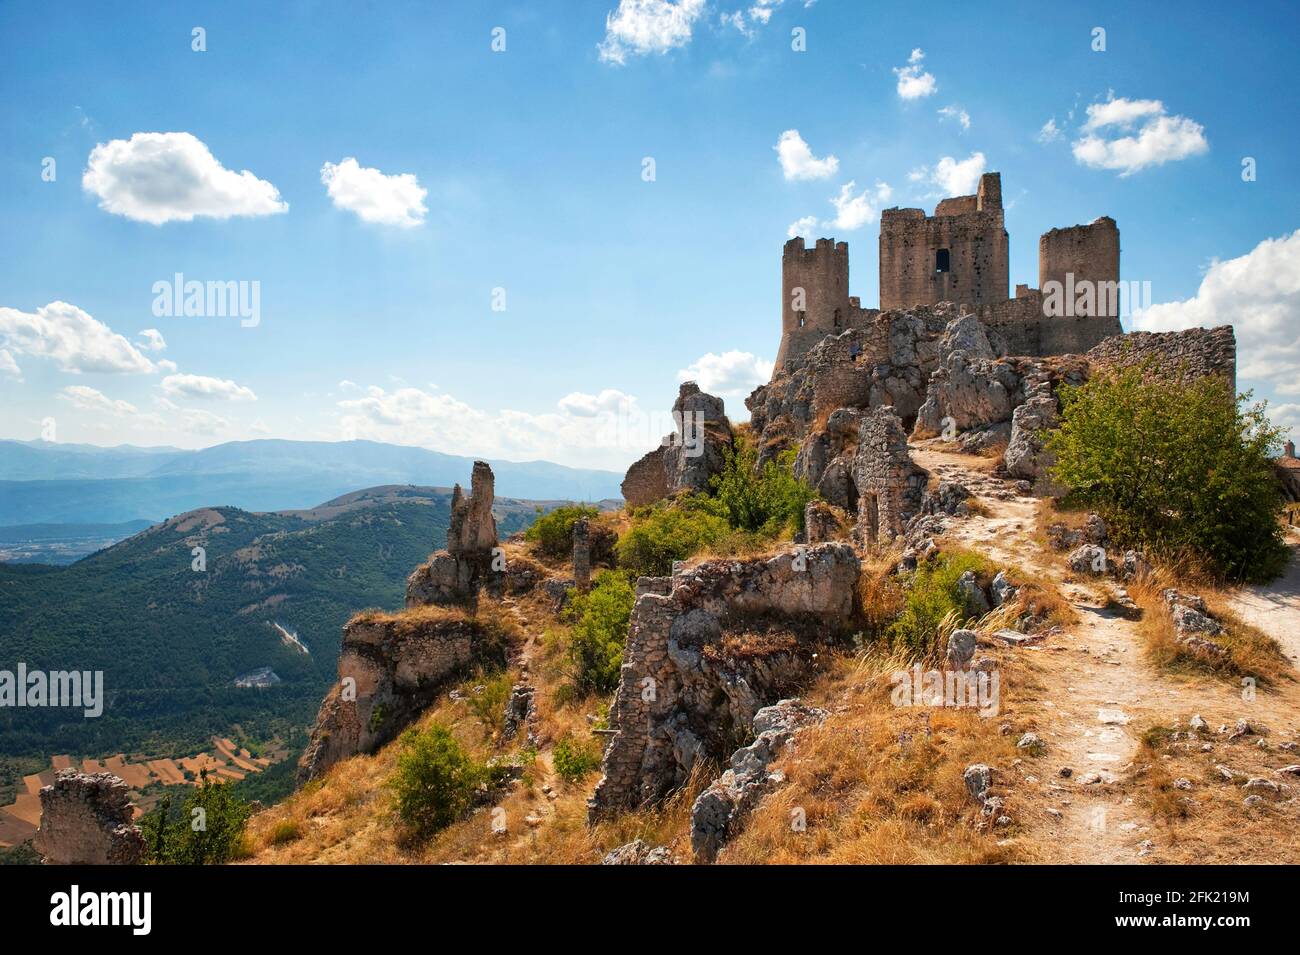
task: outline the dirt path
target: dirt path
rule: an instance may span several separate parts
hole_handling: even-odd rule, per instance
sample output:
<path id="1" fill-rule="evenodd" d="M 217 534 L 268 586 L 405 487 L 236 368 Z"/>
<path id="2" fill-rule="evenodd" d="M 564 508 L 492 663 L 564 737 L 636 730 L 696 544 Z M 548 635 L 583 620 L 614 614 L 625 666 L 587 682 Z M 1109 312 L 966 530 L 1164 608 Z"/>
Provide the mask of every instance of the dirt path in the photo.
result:
<path id="1" fill-rule="evenodd" d="M 1294 727 L 1300 719 L 1300 694 L 1295 683 L 1244 704 L 1238 688 L 1229 682 L 1176 676 L 1153 668 L 1144 657 L 1144 644 L 1136 622 L 1109 608 L 1105 590 L 1090 581 L 1068 581 L 1065 560 L 1036 540 L 1037 499 L 1016 494 L 1014 484 L 989 476 L 985 459 L 941 451 L 922 445 L 912 449 L 915 462 L 943 478 L 960 481 L 974 493 L 988 513 L 951 521 L 943 537 L 1053 582 L 1079 613 L 1080 623 L 1020 651 L 1029 665 L 1026 683 L 1012 693 L 1035 721 L 1035 733 L 1047 743 L 1046 756 L 1020 764 L 1018 790 L 1026 799 L 1032 817 L 1021 820 L 1024 832 L 1044 861 L 1075 863 L 1161 862 L 1158 829 L 1119 783 L 1132 763 L 1143 726 L 1186 721 L 1199 712 L 1214 727 L 1244 716 L 1276 726 Z M 1290 654 L 1300 653 L 1300 559 L 1293 561 L 1288 575 L 1272 587 L 1242 593 L 1237 600 L 1243 616 L 1287 646 Z"/>
<path id="2" fill-rule="evenodd" d="M 1270 584 L 1244 588 L 1234 595 L 1231 602 L 1234 610 L 1244 621 L 1263 630 L 1278 640 L 1289 657 L 1300 663 L 1300 531 L 1292 530 L 1289 535 L 1292 552 L 1291 560 L 1284 575 Z"/>

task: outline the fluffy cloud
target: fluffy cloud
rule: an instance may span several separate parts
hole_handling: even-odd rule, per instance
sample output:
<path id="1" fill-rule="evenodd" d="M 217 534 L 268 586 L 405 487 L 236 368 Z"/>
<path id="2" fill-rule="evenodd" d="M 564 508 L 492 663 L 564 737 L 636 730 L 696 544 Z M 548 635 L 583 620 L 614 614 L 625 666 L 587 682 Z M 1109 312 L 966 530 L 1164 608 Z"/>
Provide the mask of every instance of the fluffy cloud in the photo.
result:
<path id="1" fill-rule="evenodd" d="M 1092 168 L 1117 170 L 1123 178 L 1148 167 L 1205 153 L 1209 148 L 1201 125 L 1186 117 L 1167 114 L 1164 104 L 1158 100 L 1130 100 L 1123 98 L 1112 98 L 1106 102 L 1089 105 L 1081 136 L 1073 144 L 1073 154 L 1077 162 Z"/>
<path id="2" fill-rule="evenodd" d="M 938 113 L 941 118 L 945 120 L 950 119 L 958 122 L 964 131 L 970 129 L 970 117 L 967 111 L 956 105 L 951 105 L 939 109 Z"/>
<path id="3" fill-rule="evenodd" d="M 1047 143 L 1055 141 L 1061 137 L 1062 132 L 1056 123 L 1054 116 L 1043 124 L 1036 137 L 1040 143 Z"/>
<path id="4" fill-rule="evenodd" d="M 742 399 L 750 394 L 754 388 L 769 381 L 773 371 L 774 363 L 747 352 L 732 350 L 719 355 L 711 352 L 702 356 L 686 368 L 678 371 L 677 376 L 679 382 L 696 381 L 703 391 L 725 398 Z"/>
<path id="5" fill-rule="evenodd" d="M 165 394 L 171 397 L 241 401 L 254 401 L 257 397 L 251 389 L 239 385 L 232 380 L 189 374 L 172 374 L 162 379 L 161 386 Z"/>
<path id="6" fill-rule="evenodd" d="M 355 158 L 347 157 L 337 164 L 326 161 L 321 170 L 320 178 L 335 206 L 356 213 L 363 221 L 409 228 L 421 225 L 428 210 L 423 203 L 428 191 L 420 186 L 416 176 L 410 173 L 387 175 L 375 168 L 361 167 Z"/>
<path id="7" fill-rule="evenodd" d="M 839 162 L 835 156 L 829 154 L 823 159 L 815 158 L 809 146 L 794 128 L 781 133 L 775 148 L 786 181 L 823 179 L 831 176 L 838 170 Z"/>
<path id="8" fill-rule="evenodd" d="M 273 185 L 247 170 L 237 173 L 221 166 L 204 143 L 187 132 L 136 133 L 128 140 L 114 140 L 97 146 L 91 151 L 82 180 L 83 189 L 97 196 L 104 211 L 157 225 L 172 221 L 189 221 L 197 216 L 225 219 L 235 216 L 260 216 L 286 212 L 289 208 Z"/>
<path id="9" fill-rule="evenodd" d="M 1238 344 L 1238 377 L 1272 385 L 1280 394 L 1300 394 L 1300 229 L 1290 235 L 1264 240 L 1244 256 L 1224 261 L 1215 260 L 1206 272 L 1195 296 L 1187 300 L 1155 305 L 1134 314 L 1133 323 L 1136 330 L 1165 331 L 1233 324 Z"/>
<path id="10" fill-rule="evenodd" d="M 973 194 L 986 167 L 986 158 L 982 152 L 975 152 L 962 161 L 947 156 L 942 157 L 934 167 L 921 167 L 909 173 L 909 179 L 915 182 L 929 182 L 938 189 L 943 197 L 959 196 Z"/>
<path id="11" fill-rule="evenodd" d="M 621 469 L 653 447 L 674 428 L 670 412 L 646 413 L 634 397 L 609 388 L 597 394 L 574 392 L 560 399 L 554 412 L 537 413 L 508 410 L 491 412 L 475 408 L 447 394 L 407 386 L 392 391 L 370 385 L 363 396 L 338 401 L 340 434 L 346 439 L 360 438 L 433 448 L 447 452 L 517 460 L 545 459 L 575 466 Z"/>
<path id="12" fill-rule="evenodd" d="M 161 333 L 157 329 L 149 328 L 139 331 L 138 336 L 143 340 L 138 343 L 138 347 L 152 351 L 162 351 L 167 347 L 165 340 Z"/>
<path id="13" fill-rule="evenodd" d="M 135 406 L 123 400 L 112 400 L 96 389 L 87 386 L 75 385 L 64 388 L 57 397 L 74 405 L 77 409 L 98 413 L 104 413 L 119 417 L 135 415 L 139 412 Z"/>
<path id="14" fill-rule="evenodd" d="M 209 411 L 198 409 L 180 409 L 177 425 L 181 430 L 191 434 L 206 436 L 216 435 L 225 430 L 228 426 L 227 420 Z"/>
<path id="15" fill-rule="evenodd" d="M 0 343 L 12 353 L 53 359 L 65 371 L 76 374 L 86 372 L 136 374 L 153 373 L 155 365 L 126 339 L 76 306 L 57 301 L 37 309 L 35 313 L 25 313 L 12 308 L 0 308 Z"/>
<path id="16" fill-rule="evenodd" d="M 0 374 L 21 379 L 21 371 L 12 355 L 8 350 L 0 349 Z"/>
<path id="17" fill-rule="evenodd" d="M 818 224 L 818 220 L 816 216 L 811 215 L 802 217 L 789 225 L 787 232 L 787 238 L 803 237 L 807 240 L 812 238 L 813 233 L 816 229 Z"/>
<path id="18" fill-rule="evenodd" d="M 724 12 L 720 14 L 720 21 L 723 26 L 732 26 L 746 36 L 751 37 L 756 33 L 756 26 L 766 25 L 771 19 L 773 11 L 782 5 L 783 0 L 754 0 L 753 5 L 746 10 L 739 10 L 729 13 Z M 811 6 L 811 0 L 807 1 L 805 6 Z"/>
<path id="19" fill-rule="evenodd" d="M 935 93 L 938 89 L 936 81 L 933 75 L 925 71 L 923 66 L 924 54 L 920 47 L 912 50 L 906 66 L 893 69 L 898 78 L 897 89 L 898 96 L 905 100 L 912 100 L 929 96 Z"/>
<path id="20" fill-rule="evenodd" d="M 847 231 L 855 230 L 874 221 L 877 217 L 880 208 L 892 195 L 892 188 L 887 183 L 877 182 L 874 194 L 865 189 L 855 196 L 856 181 L 850 181 L 841 187 L 841 193 L 830 200 L 836 211 L 836 216 L 825 225 Z"/>
<path id="21" fill-rule="evenodd" d="M 662 54 L 688 43 L 692 36 L 693 26 L 705 11 L 705 0 L 621 0 L 616 10 L 606 16 L 606 36 L 598 46 L 600 61 L 623 65 L 628 55 Z"/>

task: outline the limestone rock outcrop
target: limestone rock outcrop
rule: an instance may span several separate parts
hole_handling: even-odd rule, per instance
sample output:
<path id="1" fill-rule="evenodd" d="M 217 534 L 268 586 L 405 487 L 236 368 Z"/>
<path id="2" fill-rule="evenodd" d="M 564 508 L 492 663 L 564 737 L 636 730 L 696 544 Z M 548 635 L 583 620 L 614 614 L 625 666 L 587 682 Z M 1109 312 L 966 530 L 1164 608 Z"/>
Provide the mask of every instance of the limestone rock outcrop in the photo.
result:
<path id="1" fill-rule="evenodd" d="M 48 864 L 99 865 L 128 865 L 142 862 L 146 845 L 141 830 L 133 824 L 133 812 L 127 783 L 112 773 L 87 774 L 63 769 L 53 783 L 40 789 L 41 816 L 40 825 L 32 844 Z"/>
<path id="2" fill-rule="evenodd" d="M 642 506 L 683 491 L 708 491 L 711 477 L 722 472 L 725 461 L 725 450 L 733 444 L 734 436 L 722 399 L 701 391 L 696 383 L 687 381 L 681 385 L 673 409 L 676 432 L 664 438 L 661 446 L 649 452 L 630 467 L 621 486 L 624 499 L 630 507 Z"/>
<path id="3" fill-rule="evenodd" d="M 729 768 L 698 797 L 692 806 L 690 835 L 693 854 L 697 862 L 712 863 L 722 846 L 740 831 L 746 818 L 762 797 L 782 777 L 768 772 L 769 767 L 800 729 L 823 722 L 829 714 L 824 710 L 807 706 L 797 699 L 786 699 L 760 710 L 753 720 L 754 742 L 737 750 L 731 755 Z"/>
<path id="4" fill-rule="evenodd" d="M 1016 408 L 1012 416 L 1011 436 L 1004 455 L 1004 465 L 1011 476 L 1033 482 L 1041 486 L 1051 486 L 1047 470 L 1055 464 L 1055 457 L 1045 446 L 1046 433 L 1059 424 L 1058 400 L 1049 392 L 1039 391 Z"/>
<path id="5" fill-rule="evenodd" d="M 666 846 L 651 847 L 640 838 L 608 852 L 602 861 L 601 865 L 673 865 L 670 851 Z"/>
<path id="6" fill-rule="evenodd" d="M 638 584 L 618 690 L 608 718 L 613 732 L 603 758 L 603 776 L 589 804 L 592 818 L 650 803 L 684 784 L 700 755 L 722 760 L 747 738 L 758 710 L 787 696 L 812 674 L 819 642 L 851 628 L 859 563 L 851 544 L 840 542 L 801 547 L 770 557 L 710 561 L 678 571 L 671 579 L 643 578 Z"/>
<path id="7" fill-rule="evenodd" d="M 492 512 L 494 500 L 494 476 L 487 462 L 476 461 L 473 466 L 470 495 L 466 498 L 459 484 L 454 487 L 446 550 L 438 551 L 407 578 L 406 606 L 413 607 L 435 604 L 451 604 L 471 601 L 492 571 L 494 549 L 498 547 L 497 529 Z"/>
<path id="8" fill-rule="evenodd" d="M 457 610 L 428 607 L 391 614 L 370 611 L 356 616 L 345 626 L 338 666 L 339 681 L 324 698 L 299 767 L 299 778 L 304 781 L 315 778 L 337 762 L 359 753 L 370 753 L 393 738 L 415 718 L 452 679 L 466 672 L 474 664 L 491 660 L 504 661 L 504 650 L 491 627 Z"/>

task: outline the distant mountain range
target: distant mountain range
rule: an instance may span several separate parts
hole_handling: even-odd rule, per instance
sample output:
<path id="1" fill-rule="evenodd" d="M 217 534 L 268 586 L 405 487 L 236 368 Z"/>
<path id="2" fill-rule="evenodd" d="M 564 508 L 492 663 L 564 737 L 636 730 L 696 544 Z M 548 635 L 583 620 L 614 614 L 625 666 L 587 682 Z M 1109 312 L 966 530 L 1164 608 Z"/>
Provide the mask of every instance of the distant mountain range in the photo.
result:
<path id="1" fill-rule="evenodd" d="M 106 447 L 0 440 L 0 526 L 62 523 L 113 524 L 143 520 L 153 522 L 199 507 L 228 506 L 253 511 L 272 511 L 307 507 L 361 487 L 404 484 L 441 488 L 468 482 L 473 459 L 424 449 L 369 441 L 317 442 L 272 439 L 226 443 L 195 451 L 172 448 Z M 571 468 L 543 461 L 521 462 L 491 461 L 498 495 L 522 498 L 594 501 L 619 498 L 621 475 L 610 471 Z"/>
<path id="2" fill-rule="evenodd" d="M 446 542 L 451 494 L 440 488 L 400 485 L 358 490 L 307 510 L 254 513 L 230 507 L 208 507 L 178 515 L 66 567 L 0 563 L 0 670 L 14 670 L 21 661 L 31 670 L 103 670 L 107 706 L 101 718 L 85 719 L 80 711 L 0 707 L 0 768 L 5 756 L 139 752 L 167 755 L 195 751 L 236 722 L 259 739 L 293 740 L 307 725 L 335 671 L 342 625 L 352 613 L 367 607 L 400 608 L 408 572 Z M 561 502 L 497 498 L 494 509 L 502 536 L 528 526 L 537 513 Z M 236 687 L 236 678 L 266 666 L 282 681 L 264 689 Z M 194 569 L 194 547 L 204 547 L 205 568 Z M 286 633 L 301 641 L 308 653 L 294 647 Z"/>

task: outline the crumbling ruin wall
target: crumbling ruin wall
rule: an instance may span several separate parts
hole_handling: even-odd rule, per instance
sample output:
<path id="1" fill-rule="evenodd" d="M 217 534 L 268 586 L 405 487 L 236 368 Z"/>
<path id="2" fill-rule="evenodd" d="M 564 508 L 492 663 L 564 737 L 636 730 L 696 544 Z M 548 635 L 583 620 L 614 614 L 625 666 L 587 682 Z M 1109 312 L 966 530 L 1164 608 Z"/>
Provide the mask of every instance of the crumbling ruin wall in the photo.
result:
<path id="1" fill-rule="evenodd" d="M 1057 282 L 1063 287 L 1070 283 L 1092 282 L 1095 286 L 1120 282 L 1120 235 L 1115 219 L 1103 216 L 1088 224 L 1052 229 L 1040 236 L 1039 253 L 1039 289 L 1046 295 L 1050 282 Z M 1097 313 L 1118 319 L 1118 303 L 1112 299 L 1107 310 Z"/>
<path id="2" fill-rule="evenodd" d="M 1135 332 L 1109 338 L 1087 352 L 1085 357 L 1094 370 L 1124 368 L 1152 359 L 1152 369 L 1160 375 L 1189 378 L 1217 375 L 1226 376 L 1236 388 L 1236 353 L 1235 332 L 1230 324 L 1208 329 L 1196 328 L 1170 332 Z"/>
<path id="3" fill-rule="evenodd" d="M 711 561 L 678 571 L 671 579 L 656 578 L 639 580 L 618 688 L 609 716 L 612 734 L 603 758 L 603 776 L 589 804 L 591 819 L 654 802 L 685 783 L 698 758 L 725 759 L 751 732 L 755 713 L 794 690 L 813 670 L 817 642 L 851 626 L 859 562 L 850 544 L 839 542 L 797 548 L 772 557 Z M 761 632 L 765 622 L 777 626 L 777 631 Z M 745 632 L 745 639 L 730 638 L 729 634 Z"/>
<path id="4" fill-rule="evenodd" d="M 913 463 L 908 450 L 906 432 L 901 421 L 891 407 L 874 408 L 862 418 L 853 466 L 853 480 L 857 491 L 858 539 L 867 544 L 891 540 L 903 534 L 907 524 L 920 510 L 929 476 L 928 472 Z"/>
<path id="5" fill-rule="evenodd" d="M 32 845 L 48 864 L 92 865 L 138 864 L 143 860 L 145 845 L 141 830 L 134 825 L 128 785 L 120 778 L 110 773 L 85 774 L 68 769 L 60 772 L 53 783 L 40 789 L 41 815 L 40 825 Z"/>

